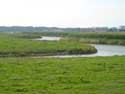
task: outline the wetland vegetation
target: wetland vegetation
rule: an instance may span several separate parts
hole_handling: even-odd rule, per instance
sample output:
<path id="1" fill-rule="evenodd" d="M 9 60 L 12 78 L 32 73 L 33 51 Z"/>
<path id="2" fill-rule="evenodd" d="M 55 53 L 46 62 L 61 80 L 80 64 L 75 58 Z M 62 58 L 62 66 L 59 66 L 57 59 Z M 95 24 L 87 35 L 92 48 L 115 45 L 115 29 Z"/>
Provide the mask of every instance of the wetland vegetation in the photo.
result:
<path id="1" fill-rule="evenodd" d="M 62 55 L 73 54 L 90 54 L 95 53 L 97 52 L 96 48 L 92 47 L 92 46 L 81 43 L 74 41 L 68 41 L 64 40 L 58 41 L 42 41 L 30 39 L 26 39 L 18 38 L 14 37 L 13 34 L 9 36 L 9 34 L 6 35 L 4 32 L 3 36 L 1 33 L 0 37 L 1 35 L 0 42 L 0 55 L 3 56 L 33 56 L 42 55 L 40 56 L 47 55 L 57 55 L 64 54 Z"/>
<path id="2" fill-rule="evenodd" d="M 66 54 L 83 54 L 94 53 L 98 51 L 92 46 L 85 44 L 90 42 L 86 42 L 88 38 L 95 40 L 103 39 L 110 40 L 119 40 L 123 46 L 124 44 L 124 33 L 111 33 L 113 34 L 108 33 L 103 37 L 97 37 L 96 33 L 90 32 L 86 34 L 90 35 L 83 35 L 87 32 L 82 33 L 78 31 L 78 35 L 76 32 L 69 33 L 63 32 L 58 33 L 54 32 L 27 32 L 0 32 L 0 56 L 1 54 L 0 61 L 0 94 L 70 94 L 68 93 L 75 94 L 125 94 L 125 67 L 125 56 L 95 57 L 77 57 L 73 58 L 42 57 L 44 58 L 38 57 L 28 57 L 30 56 L 41 54 L 44 55 L 54 55 L 59 53 Z M 56 36 L 64 38 L 59 41 L 42 41 L 34 40 L 35 38 L 39 38 L 42 36 Z M 21 57 L 26 55 L 27 57 Z M 103 34 L 102 32 L 98 34 Z M 117 42 L 113 44 L 118 44 Z"/>
<path id="3" fill-rule="evenodd" d="M 106 44 L 117 45 L 125 45 L 125 32 L 79 32 L 75 31 L 77 32 L 25 32 L 17 33 L 15 36 L 19 38 L 19 37 L 22 38 L 30 39 L 35 38 L 40 38 L 42 36 L 54 36 L 63 37 L 64 40 L 71 40 L 75 41 L 74 40 L 79 42 L 86 43 L 102 44 Z"/>

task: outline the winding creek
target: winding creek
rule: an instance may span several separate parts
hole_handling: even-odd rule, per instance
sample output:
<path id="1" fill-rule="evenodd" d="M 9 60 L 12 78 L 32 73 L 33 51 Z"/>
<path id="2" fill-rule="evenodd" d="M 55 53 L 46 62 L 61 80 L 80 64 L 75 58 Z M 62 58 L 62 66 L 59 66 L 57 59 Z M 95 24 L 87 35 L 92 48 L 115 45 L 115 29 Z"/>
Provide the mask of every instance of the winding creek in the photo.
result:
<path id="1" fill-rule="evenodd" d="M 107 56 L 120 55 L 125 55 L 125 46 L 111 45 L 107 45 L 95 44 L 91 44 L 92 46 L 96 46 L 94 47 L 99 51 L 95 54 L 92 55 L 96 56 Z"/>
<path id="2" fill-rule="evenodd" d="M 119 55 L 117 56 L 125 55 L 125 46 L 114 45 L 110 45 L 98 44 L 89 44 L 93 46 L 97 49 L 98 52 L 94 54 L 80 55 L 64 55 L 50 56 L 48 57 L 87 57 L 102 56 L 110 56 Z M 49 40 L 54 41 L 52 40 L 56 41 L 54 40 L 58 41 L 62 38 L 58 37 L 53 37 L 43 36 L 43 39 L 41 38 L 37 40 Z"/>
<path id="3" fill-rule="evenodd" d="M 113 56 L 117 55 L 120 56 L 125 55 L 125 46 L 112 45 L 108 45 L 96 44 L 89 44 L 95 47 L 98 51 L 98 52 L 94 54 L 80 55 L 65 55 L 51 56 L 54 57 L 65 57 L 63 58 L 70 57 L 89 57 L 102 56 Z"/>

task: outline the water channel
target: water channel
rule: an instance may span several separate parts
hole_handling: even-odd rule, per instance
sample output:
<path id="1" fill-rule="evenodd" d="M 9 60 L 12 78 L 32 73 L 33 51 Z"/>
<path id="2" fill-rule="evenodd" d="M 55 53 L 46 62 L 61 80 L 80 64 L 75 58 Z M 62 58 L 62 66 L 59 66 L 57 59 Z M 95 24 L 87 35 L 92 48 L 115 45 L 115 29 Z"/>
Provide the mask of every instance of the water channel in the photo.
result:
<path id="1" fill-rule="evenodd" d="M 98 44 L 89 44 L 95 47 L 98 51 L 98 52 L 94 54 L 80 55 L 63 55 L 53 56 L 56 57 L 87 57 L 102 56 L 112 56 L 117 55 L 122 56 L 120 55 L 125 55 L 125 46 L 114 45 L 110 45 Z M 52 40 L 56 41 L 54 40 L 58 41 L 62 38 L 56 37 L 51 37 L 43 36 L 43 37 L 38 40 L 49 40 L 54 41 Z"/>

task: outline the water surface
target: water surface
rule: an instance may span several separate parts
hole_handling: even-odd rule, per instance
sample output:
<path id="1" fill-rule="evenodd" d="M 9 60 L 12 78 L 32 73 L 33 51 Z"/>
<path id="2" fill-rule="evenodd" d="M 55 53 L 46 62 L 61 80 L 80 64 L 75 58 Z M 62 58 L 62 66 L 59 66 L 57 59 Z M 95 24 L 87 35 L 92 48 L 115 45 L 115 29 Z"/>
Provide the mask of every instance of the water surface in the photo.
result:
<path id="1" fill-rule="evenodd" d="M 95 48 L 99 51 L 95 54 L 92 55 L 101 56 L 107 56 L 120 55 L 125 55 L 125 46 L 112 45 L 108 45 L 96 44 L 90 44 L 95 47 Z"/>
<path id="2" fill-rule="evenodd" d="M 119 55 L 117 56 L 125 55 L 125 46 L 112 45 L 108 45 L 96 44 L 89 44 L 95 47 L 98 51 L 98 52 L 94 54 L 80 55 L 66 55 L 60 56 L 62 55 L 54 56 L 55 57 L 88 57 L 101 56 L 110 56 Z"/>
<path id="3" fill-rule="evenodd" d="M 96 44 L 89 44 L 95 47 L 98 51 L 98 52 L 94 54 L 80 55 L 63 55 L 53 56 L 56 57 L 86 57 L 101 56 L 112 56 L 117 55 L 122 56 L 120 55 L 125 55 L 125 46 L 111 45 Z M 57 37 L 53 36 L 49 37 L 51 36 L 40 36 L 42 37 L 36 40 L 43 40 L 54 41 L 58 41 L 62 38 L 61 37 Z"/>
<path id="4" fill-rule="evenodd" d="M 37 38 L 36 40 L 42 40 L 53 41 L 57 41 L 61 40 L 61 37 L 51 36 L 41 36 L 41 38 Z"/>

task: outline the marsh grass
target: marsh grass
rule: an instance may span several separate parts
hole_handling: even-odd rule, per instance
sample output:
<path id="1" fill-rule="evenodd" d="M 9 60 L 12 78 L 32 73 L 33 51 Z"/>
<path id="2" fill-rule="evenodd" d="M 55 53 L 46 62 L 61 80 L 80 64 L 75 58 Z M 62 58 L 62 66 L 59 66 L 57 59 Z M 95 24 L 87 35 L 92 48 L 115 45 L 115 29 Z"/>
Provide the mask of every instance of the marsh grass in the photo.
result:
<path id="1" fill-rule="evenodd" d="M 64 40 L 60 41 L 45 41 L 33 40 L 25 39 L 15 38 L 15 37 L 10 35 L 10 36 L 7 34 L 4 34 L 0 35 L 0 55 L 1 57 L 12 56 L 18 56 L 16 57 L 23 56 L 42 56 L 47 55 L 45 56 L 50 55 L 59 55 L 64 54 L 62 55 L 69 54 L 86 54 L 95 53 L 98 51 L 95 48 L 89 45 L 88 45 L 74 41 L 67 41 L 69 40 L 65 41 Z"/>
<path id="2" fill-rule="evenodd" d="M 77 41 L 85 43 L 89 43 L 104 44 L 119 45 L 125 45 L 125 32 L 79 32 L 75 31 L 77 32 L 23 32 L 14 34 L 15 37 L 20 38 L 31 39 L 36 38 L 40 38 L 42 36 L 57 36 L 62 37 L 63 40 L 70 40 Z"/>

